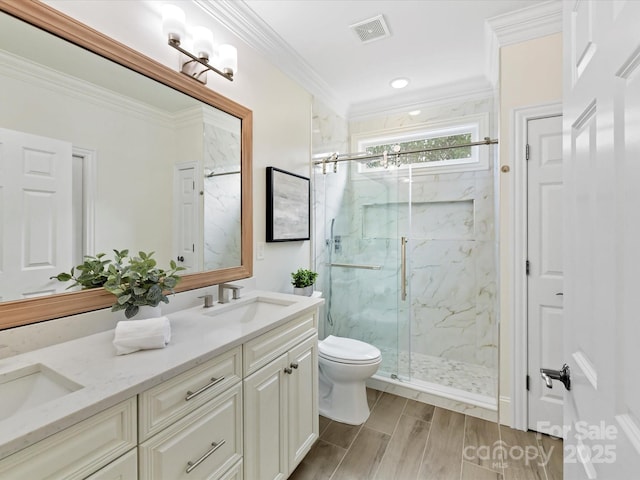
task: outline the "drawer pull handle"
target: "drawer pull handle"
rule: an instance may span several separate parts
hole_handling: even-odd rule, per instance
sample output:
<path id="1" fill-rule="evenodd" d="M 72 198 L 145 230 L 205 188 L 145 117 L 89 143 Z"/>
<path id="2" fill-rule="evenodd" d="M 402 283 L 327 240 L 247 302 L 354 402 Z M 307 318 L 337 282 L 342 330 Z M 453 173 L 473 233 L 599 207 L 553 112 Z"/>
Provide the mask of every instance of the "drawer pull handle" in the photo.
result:
<path id="1" fill-rule="evenodd" d="M 285 367 L 284 369 L 284 373 L 287 374 L 292 374 L 293 370 L 289 367 Z"/>
<path id="2" fill-rule="evenodd" d="M 222 376 L 216 379 L 215 377 L 211 378 L 211 382 L 209 384 L 205 385 L 196 391 L 195 392 L 187 391 L 187 396 L 186 394 L 185 400 L 188 401 L 200 394 L 219 383 L 225 379 L 225 378 L 226 377 Z"/>
<path id="3" fill-rule="evenodd" d="M 298 363 L 294 362 L 290 364 L 290 367 L 294 369 L 298 369 L 299 366 Z"/>
<path id="4" fill-rule="evenodd" d="M 209 450 L 197 460 L 194 462 L 187 462 L 186 474 L 190 473 L 211 455 L 215 452 L 221 447 L 225 444 L 225 440 L 223 440 L 218 443 L 212 442 L 212 448 Z"/>

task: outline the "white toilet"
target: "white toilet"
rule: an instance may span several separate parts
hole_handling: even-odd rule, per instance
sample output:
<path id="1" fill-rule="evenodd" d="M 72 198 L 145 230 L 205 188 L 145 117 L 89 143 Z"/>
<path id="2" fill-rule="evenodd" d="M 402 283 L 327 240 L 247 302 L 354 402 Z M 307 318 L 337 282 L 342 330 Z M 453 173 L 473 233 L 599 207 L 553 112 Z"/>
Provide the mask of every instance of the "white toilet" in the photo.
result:
<path id="1" fill-rule="evenodd" d="M 375 374 L 381 362 L 381 353 L 379 349 L 362 341 L 331 335 L 319 343 L 318 355 L 319 369 L 319 408 L 320 414 L 330 419 L 346 424 L 359 425 L 365 422 L 370 415 L 366 394 L 365 380 Z"/>

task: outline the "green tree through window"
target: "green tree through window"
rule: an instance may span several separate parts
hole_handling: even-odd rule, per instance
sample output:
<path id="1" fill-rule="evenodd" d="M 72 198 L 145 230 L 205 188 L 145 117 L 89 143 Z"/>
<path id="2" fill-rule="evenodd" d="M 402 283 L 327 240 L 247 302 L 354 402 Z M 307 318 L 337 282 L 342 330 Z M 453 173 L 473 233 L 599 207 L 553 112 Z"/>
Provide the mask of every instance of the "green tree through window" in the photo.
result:
<path id="1" fill-rule="evenodd" d="M 463 133 L 454 135 L 405 141 L 366 147 L 366 153 L 371 155 L 376 154 L 381 154 L 385 151 L 388 151 L 390 164 L 394 158 L 394 152 L 393 147 L 399 144 L 401 152 L 434 148 L 441 147 L 454 147 L 458 145 L 472 142 L 472 133 Z M 402 156 L 400 161 L 404 164 L 415 164 L 472 158 L 472 153 L 470 145 L 465 147 L 454 148 L 411 154 Z M 376 169 L 385 167 L 384 160 L 382 158 L 369 161 L 364 164 L 367 169 Z"/>

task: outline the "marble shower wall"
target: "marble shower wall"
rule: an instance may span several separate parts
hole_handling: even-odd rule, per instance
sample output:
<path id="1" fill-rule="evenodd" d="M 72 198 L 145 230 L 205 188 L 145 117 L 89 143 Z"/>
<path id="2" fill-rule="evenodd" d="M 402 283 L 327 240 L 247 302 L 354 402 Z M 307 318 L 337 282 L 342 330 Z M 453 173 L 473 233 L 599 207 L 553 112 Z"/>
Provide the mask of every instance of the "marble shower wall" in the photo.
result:
<path id="1" fill-rule="evenodd" d="M 493 224 L 493 176 L 490 170 L 458 174 L 430 175 L 414 178 L 412 203 L 414 212 L 409 253 L 412 318 L 410 328 L 412 352 L 497 368 L 497 317 L 495 240 Z"/>
<path id="2" fill-rule="evenodd" d="M 326 270 L 322 285 L 325 296 L 331 291 L 331 300 L 327 302 L 334 325 L 326 327 L 328 333 L 364 340 L 381 348 L 385 354 L 383 369 L 405 375 L 403 362 L 398 362 L 397 352 L 412 352 L 494 368 L 498 366 L 496 277 L 497 271 L 496 256 L 494 174 L 495 154 L 492 150 L 488 170 L 433 175 L 414 172 L 411 185 L 397 169 L 380 176 L 358 174 L 356 165 L 339 164 L 339 173 L 315 174 L 316 209 L 322 216 L 315 224 L 323 231 L 316 236 L 316 261 L 319 266 L 327 262 L 380 266 L 380 270 L 370 270 L 335 267 L 330 272 Z M 421 116 L 395 115 L 349 123 L 350 133 L 377 132 L 422 123 L 487 112 L 490 116 L 490 132 L 481 132 L 481 136 L 495 134 L 493 98 L 423 108 Z M 403 235 L 409 236 L 408 250 L 410 294 L 409 301 L 403 302 L 399 298 L 400 250 L 399 238 Z M 327 233 L 331 219 L 334 219 L 334 237 L 339 237 L 339 250 Z M 411 235 L 409 227 L 409 204 L 411 208 Z"/>
<path id="3" fill-rule="evenodd" d="M 331 242 L 331 225 L 333 220 L 335 232 L 337 219 L 344 204 L 344 196 L 348 186 L 347 168 L 345 164 L 338 164 L 337 173 L 333 173 L 333 164 L 327 164 L 327 175 L 323 174 L 321 166 L 313 167 L 312 172 L 312 180 L 313 224 L 314 251 L 313 268 L 320 274 L 315 288 L 322 291 L 326 299 L 329 289 L 329 279 L 331 273 L 326 264 L 330 263 L 329 252 L 327 242 Z M 314 98 L 313 102 L 312 133 L 313 156 L 319 158 L 326 158 L 328 153 L 336 152 L 343 153 L 348 152 L 348 125 L 346 120 L 334 112 L 321 102 Z M 319 332 L 322 339 L 325 335 L 326 310 L 326 304 L 319 325 Z"/>
<path id="4" fill-rule="evenodd" d="M 210 119 L 204 123 L 204 173 L 213 172 L 214 176 L 204 177 L 204 228 L 204 271 L 234 266 L 240 264 L 241 238 L 240 212 L 241 208 L 240 155 L 241 140 L 239 134 L 239 128 L 234 125 L 227 125 L 228 119 L 218 121 Z"/>

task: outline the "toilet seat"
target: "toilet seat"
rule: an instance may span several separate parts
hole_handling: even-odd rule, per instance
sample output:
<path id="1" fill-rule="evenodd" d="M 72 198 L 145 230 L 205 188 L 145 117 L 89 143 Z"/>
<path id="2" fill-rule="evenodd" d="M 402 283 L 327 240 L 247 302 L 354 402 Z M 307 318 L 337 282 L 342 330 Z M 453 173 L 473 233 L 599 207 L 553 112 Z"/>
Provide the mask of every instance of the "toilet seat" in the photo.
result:
<path id="1" fill-rule="evenodd" d="M 379 362 L 381 358 L 381 353 L 379 349 L 367 343 L 353 339 L 330 335 L 319 343 L 319 357 L 329 361 L 346 364 L 370 364 Z"/>

